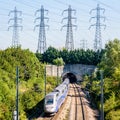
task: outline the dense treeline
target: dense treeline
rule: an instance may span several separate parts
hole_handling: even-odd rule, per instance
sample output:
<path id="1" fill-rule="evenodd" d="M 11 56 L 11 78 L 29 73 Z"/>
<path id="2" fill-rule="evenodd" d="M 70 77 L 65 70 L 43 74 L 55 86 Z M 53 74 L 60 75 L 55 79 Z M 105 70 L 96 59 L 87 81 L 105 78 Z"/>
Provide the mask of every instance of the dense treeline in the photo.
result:
<path id="1" fill-rule="evenodd" d="M 67 51 L 66 49 L 60 50 L 58 50 L 52 47 L 49 47 L 44 54 L 35 53 L 37 54 L 35 54 L 31 52 L 27 49 L 28 50 L 23 50 L 20 48 L 9 48 L 5 50 L 0 50 L 0 106 L 0 120 L 11 120 L 13 116 L 12 114 L 15 109 L 16 101 L 16 66 L 20 67 L 19 68 L 19 112 L 19 116 L 21 120 L 30 119 L 34 119 L 36 114 L 42 110 L 40 107 L 43 107 L 44 89 L 44 64 L 42 63 L 47 63 L 60 65 L 65 63 L 66 64 L 86 64 L 97 65 L 99 70 L 103 70 L 104 78 L 104 101 L 105 119 L 108 120 L 119 120 L 120 118 L 120 62 L 120 41 L 116 39 L 113 41 L 111 41 L 106 45 L 105 50 L 95 52 L 89 49 L 85 51 L 81 49 L 76 50 L 72 51 Z M 87 76 L 87 74 L 84 78 L 86 82 L 84 82 L 86 89 L 90 91 L 91 98 L 92 102 L 94 101 L 99 108 L 100 104 L 100 78 L 99 71 L 97 73 L 97 71 L 91 76 Z M 47 75 L 47 85 L 46 90 L 47 92 L 53 90 L 57 83 L 56 82 L 56 78 L 48 77 Z M 36 108 L 37 104 L 39 107 Z M 42 101 L 42 104 L 39 102 Z"/>
<path id="2" fill-rule="evenodd" d="M 106 114 L 105 118 L 108 120 L 119 120 L 120 118 L 120 40 L 115 39 L 114 41 L 110 41 L 106 46 L 105 51 L 106 51 L 104 55 L 100 64 L 99 63 L 99 68 L 103 70 L 104 72 L 104 86 L 105 102 L 105 116 Z"/>
<path id="3" fill-rule="evenodd" d="M 9 48 L 5 50 L 0 50 L 0 94 L 0 120 L 12 120 L 13 118 L 13 111 L 15 110 L 16 106 L 16 66 L 20 67 L 19 68 L 19 116 L 20 114 L 19 118 L 22 120 L 24 120 L 28 118 L 31 118 L 31 116 L 36 116 L 33 114 L 36 114 L 38 112 L 40 112 L 40 105 L 37 109 L 37 112 L 35 111 L 35 107 L 44 97 L 44 65 L 39 62 L 34 53 L 30 52 L 28 49 L 24 50 L 23 51 L 20 47 L 18 48 Z M 54 79 L 49 77 L 47 81 L 47 91 L 51 91 L 56 85 L 55 81 Z M 52 87 L 51 85 L 52 83 Z"/>
<path id="4" fill-rule="evenodd" d="M 104 50 L 95 52 L 93 50 L 89 50 L 89 49 L 85 51 L 86 50 L 81 49 L 77 49 L 72 51 L 69 51 L 65 49 L 61 50 L 58 50 L 52 47 L 49 47 L 43 54 L 37 53 L 36 54 L 36 55 L 39 60 L 40 61 L 44 63 L 44 62 L 48 63 L 53 64 L 53 60 L 57 58 L 62 58 L 66 65 L 67 64 L 85 64 L 92 65 L 96 65 L 100 62 L 101 58 L 102 54 L 103 56 Z"/>
<path id="5" fill-rule="evenodd" d="M 104 104 L 105 120 L 120 120 L 120 40 L 115 39 L 114 41 L 110 41 L 106 46 L 105 48 L 105 52 L 101 60 L 100 64 L 98 64 L 98 70 L 102 70 L 103 71 L 104 81 Z M 85 75 L 85 80 L 88 81 L 88 82 L 86 82 L 86 89 L 90 91 L 90 93 L 92 96 L 92 103 L 94 100 L 98 107 L 100 107 L 100 93 L 101 95 L 100 88 L 100 76 L 99 72 L 101 71 L 97 71 L 93 74 L 94 75 L 89 77 L 92 79 L 88 79 L 87 75 L 86 77 Z M 88 83 L 89 82 L 89 85 Z"/>

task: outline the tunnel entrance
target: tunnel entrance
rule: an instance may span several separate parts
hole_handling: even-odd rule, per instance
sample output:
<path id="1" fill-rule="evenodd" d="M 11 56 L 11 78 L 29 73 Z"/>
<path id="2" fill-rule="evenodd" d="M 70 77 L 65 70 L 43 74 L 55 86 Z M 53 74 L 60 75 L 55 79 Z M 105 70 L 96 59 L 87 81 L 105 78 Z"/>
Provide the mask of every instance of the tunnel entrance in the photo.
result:
<path id="1" fill-rule="evenodd" d="M 70 82 L 70 83 L 74 83 L 78 81 L 77 80 L 76 76 L 72 73 L 66 73 L 63 77 L 63 81 L 65 78 L 69 78 Z"/>

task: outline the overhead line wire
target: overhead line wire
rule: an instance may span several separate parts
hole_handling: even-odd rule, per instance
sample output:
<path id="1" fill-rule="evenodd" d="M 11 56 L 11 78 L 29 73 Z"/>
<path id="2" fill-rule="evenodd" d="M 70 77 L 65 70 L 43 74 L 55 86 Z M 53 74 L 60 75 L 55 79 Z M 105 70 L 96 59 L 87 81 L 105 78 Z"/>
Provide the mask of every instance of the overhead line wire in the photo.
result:
<path id="1" fill-rule="evenodd" d="M 98 0 L 92 0 L 98 2 L 103 5 L 113 10 L 119 14 L 120 14 L 120 11 L 119 11 L 116 9 L 107 4 L 102 2 Z"/>
<path id="2" fill-rule="evenodd" d="M 15 0 L 12 0 L 18 3 L 22 4 L 29 7 L 37 9 L 35 8 L 37 7 L 29 5 L 24 2 Z"/>
<path id="3" fill-rule="evenodd" d="M 69 4 L 62 2 L 59 0 L 53 0 L 63 5 L 68 6 Z"/>

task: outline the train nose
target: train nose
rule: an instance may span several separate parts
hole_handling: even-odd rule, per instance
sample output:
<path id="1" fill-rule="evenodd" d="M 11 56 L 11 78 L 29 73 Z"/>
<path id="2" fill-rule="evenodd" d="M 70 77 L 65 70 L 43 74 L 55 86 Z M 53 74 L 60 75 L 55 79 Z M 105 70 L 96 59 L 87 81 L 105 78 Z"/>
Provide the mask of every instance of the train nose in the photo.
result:
<path id="1" fill-rule="evenodd" d="M 51 113 L 55 112 L 55 107 L 51 106 L 46 106 L 45 109 L 45 111 Z"/>

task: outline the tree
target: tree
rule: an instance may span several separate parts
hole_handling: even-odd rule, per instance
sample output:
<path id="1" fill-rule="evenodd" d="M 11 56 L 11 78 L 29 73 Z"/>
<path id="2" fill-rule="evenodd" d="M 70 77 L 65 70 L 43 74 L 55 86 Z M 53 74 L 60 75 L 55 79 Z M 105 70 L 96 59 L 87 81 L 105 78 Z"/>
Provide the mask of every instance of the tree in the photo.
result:
<path id="1" fill-rule="evenodd" d="M 56 66 L 57 64 L 57 84 L 58 86 L 58 82 L 59 72 L 59 66 L 65 65 L 64 64 L 64 62 L 62 58 L 57 58 L 53 60 L 53 62 Z"/>
<path id="2" fill-rule="evenodd" d="M 63 60 L 67 65 L 69 62 L 69 51 L 66 49 L 62 49 L 64 50 L 60 51 L 60 58 L 61 56 Z"/>
<path id="3" fill-rule="evenodd" d="M 60 50 L 60 51 L 52 47 L 50 47 L 42 54 L 36 53 L 36 56 L 39 60 L 40 61 L 44 63 L 44 62 L 47 63 L 53 64 L 53 60 L 59 57 L 61 57 L 65 63 L 66 64 L 84 64 L 93 65 L 97 65 L 101 60 L 101 58 L 104 52 L 104 50 L 98 51 L 96 52 L 92 50 L 89 50 L 89 49 L 85 51 L 86 50 L 81 49 L 77 49 L 70 51 L 69 51 L 65 49 Z"/>
<path id="4" fill-rule="evenodd" d="M 100 69 L 104 70 L 104 93 L 106 98 L 105 101 L 105 118 L 108 119 L 112 118 L 113 119 L 120 119 L 120 116 L 118 117 L 114 114 L 119 113 L 120 103 L 120 40 L 116 39 L 112 40 L 114 41 L 109 41 L 109 42 L 105 47 L 105 52 L 99 65 L 98 65 Z M 111 115 L 112 112 L 112 117 Z"/>
<path id="5" fill-rule="evenodd" d="M 0 53 L 0 58 L 1 56 L 0 63 L 0 86 L 1 84 L 0 91 L 0 119 L 2 120 L 6 119 L 9 120 L 13 118 L 12 114 L 16 107 L 15 108 L 16 84 L 16 66 L 19 66 L 19 83 L 20 81 L 19 88 L 19 111 L 20 119 L 24 119 L 23 118 L 23 114 L 24 116 L 26 115 L 25 113 L 27 108 L 24 106 L 28 106 L 28 110 L 29 109 L 35 105 L 41 100 L 43 99 L 43 93 L 38 92 L 41 91 L 43 91 L 43 66 L 38 60 L 34 53 L 30 52 L 28 49 L 24 50 L 23 50 L 19 47 L 17 48 L 9 48 L 5 50 L 1 50 Z M 22 98 L 24 98 L 24 94 L 26 94 L 27 92 L 29 96 L 27 96 L 28 100 L 31 100 L 29 101 L 22 101 Z M 30 104 L 30 108 L 29 106 Z M 22 115 L 22 118 L 21 117 Z"/>
<path id="6" fill-rule="evenodd" d="M 56 66 L 61 66 L 65 64 L 62 58 L 57 58 L 53 60 L 53 64 L 58 65 Z"/>
<path id="7" fill-rule="evenodd" d="M 49 63 L 53 63 L 53 60 L 57 58 L 58 56 L 59 58 L 59 51 L 56 49 L 52 47 L 50 47 L 45 51 L 47 52 L 44 52 L 42 56 L 43 58 L 43 62 Z"/>
<path id="8" fill-rule="evenodd" d="M 106 46 L 105 49 L 105 53 L 102 59 L 102 61 L 99 66 L 100 67 L 103 69 L 104 69 L 105 73 L 103 74 L 106 76 L 112 77 L 116 75 L 112 75 L 115 73 L 116 70 L 116 74 L 120 69 L 120 62 L 119 64 L 120 58 L 120 41 L 116 39 L 114 41 L 110 41 Z"/>
<path id="9" fill-rule="evenodd" d="M 43 62 L 42 58 L 42 54 L 40 53 L 35 53 L 36 56 L 40 62 Z"/>

